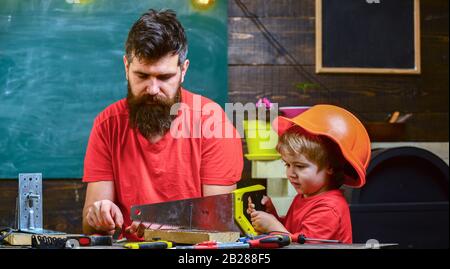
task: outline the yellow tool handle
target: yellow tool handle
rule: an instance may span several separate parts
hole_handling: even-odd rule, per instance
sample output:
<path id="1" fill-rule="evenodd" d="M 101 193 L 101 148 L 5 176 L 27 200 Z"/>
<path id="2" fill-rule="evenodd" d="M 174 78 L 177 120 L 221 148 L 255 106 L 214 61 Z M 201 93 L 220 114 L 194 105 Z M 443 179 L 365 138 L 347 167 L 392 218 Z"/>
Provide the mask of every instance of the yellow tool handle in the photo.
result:
<path id="1" fill-rule="evenodd" d="M 263 190 L 265 189 L 265 187 L 261 185 L 255 185 L 247 187 L 238 189 L 233 191 L 234 197 L 234 216 L 235 220 L 246 235 L 257 235 L 257 233 L 254 229 L 251 223 L 246 217 L 244 214 L 244 206 L 243 196 L 245 193 Z"/>
<path id="2" fill-rule="evenodd" d="M 134 249 L 161 249 L 172 248 L 173 246 L 172 242 L 160 240 L 156 241 L 144 242 L 138 242 L 128 243 L 124 245 L 125 248 Z"/>

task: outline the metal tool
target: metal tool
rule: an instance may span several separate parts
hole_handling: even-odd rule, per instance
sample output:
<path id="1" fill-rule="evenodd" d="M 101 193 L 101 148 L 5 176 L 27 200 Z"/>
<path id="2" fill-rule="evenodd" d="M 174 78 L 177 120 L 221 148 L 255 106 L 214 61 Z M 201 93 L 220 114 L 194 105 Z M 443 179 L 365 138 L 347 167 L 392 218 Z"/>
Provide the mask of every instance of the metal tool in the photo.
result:
<path id="1" fill-rule="evenodd" d="M 211 196 L 160 203 L 141 205 L 136 205 L 131 207 L 131 220 L 136 221 L 167 225 L 173 225 L 188 229 L 193 229 L 215 231 L 234 231 L 249 235 L 255 235 L 257 234 L 249 220 L 250 218 L 246 211 L 249 195 L 252 199 L 256 210 L 264 210 L 260 202 L 265 188 L 261 185 L 255 185 L 249 187 L 238 189 L 231 193 Z"/>
<path id="2" fill-rule="evenodd" d="M 52 236 L 37 235 L 33 234 L 31 237 L 31 244 L 33 248 L 42 249 L 62 249 L 66 248 L 67 239 L 65 238 L 52 237 Z"/>
<path id="3" fill-rule="evenodd" d="M 42 174 L 38 173 L 33 174 L 19 174 L 19 191 L 18 198 L 19 202 L 18 207 L 19 208 L 18 213 L 18 229 L 21 231 L 35 233 L 42 233 L 43 224 L 42 215 Z"/>
<path id="4" fill-rule="evenodd" d="M 65 244 L 65 248 L 70 249 L 78 249 L 80 246 L 80 244 L 78 240 L 74 239 L 68 239 Z"/>
<path id="5" fill-rule="evenodd" d="M 16 210 L 17 229 L 22 232 L 37 234 L 63 234 L 65 233 L 43 229 L 43 218 L 42 201 L 43 197 L 42 192 L 42 173 L 21 173 L 18 178 L 19 182 L 18 195 Z"/>
<path id="6" fill-rule="evenodd" d="M 412 117 L 413 114 L 412 113 L 408 113 L 406 114 L 401 116 L 397 119 L 396 123 L 402 123 L 407 122 L 405 121 Z"/>
<path id="7" fill-rule="evenodd" d="M 12 229 L 8 227 L 0 227 L 0 245 L 4 244 L 3 243 L 3 240 L 7 238 L 9 235 L 13 233 L 13 229 Z"/>
<path id="8" fill-rule="evenodd" d="M 122 233 L 122 228 L 120 227 L 116 227 L 114 234 L 112 235 L 112 239 L 113 243 L 119 243 L 127 241 L 128 240 L 124 237 L 125 238 L 120 238 L 120 237 Z"/>
<path id="9" fill-rule="evenodd" d="M 338 240 L 325 239 L 309 238 L 306 237 L 302 234 L 298 235 L 294 234 L 296 235 L 293 235 L 293 241 L 297 242 L 301 244 L 305 244 L 307 242 L 316 241 L 314 242 L 327 243 L 337 243 L 335 244 L 343 243 Z"/>

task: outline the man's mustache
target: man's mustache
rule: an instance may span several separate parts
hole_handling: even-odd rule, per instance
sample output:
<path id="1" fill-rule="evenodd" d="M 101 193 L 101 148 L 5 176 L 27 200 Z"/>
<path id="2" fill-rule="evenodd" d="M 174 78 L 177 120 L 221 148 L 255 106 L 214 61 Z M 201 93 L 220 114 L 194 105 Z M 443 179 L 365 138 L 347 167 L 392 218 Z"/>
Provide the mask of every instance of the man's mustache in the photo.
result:
<path id="1" fill-rule="evenodd" d="M 139 97 L 135 97 L 133 98 L 133 102 L 134 104 L 139 106 L 144 105 L 149 105 L 156 104 L 163 105 L 167 105 L 167 101 L 157 95 L 151 96 L 153 95 L 145 94 Z"/>

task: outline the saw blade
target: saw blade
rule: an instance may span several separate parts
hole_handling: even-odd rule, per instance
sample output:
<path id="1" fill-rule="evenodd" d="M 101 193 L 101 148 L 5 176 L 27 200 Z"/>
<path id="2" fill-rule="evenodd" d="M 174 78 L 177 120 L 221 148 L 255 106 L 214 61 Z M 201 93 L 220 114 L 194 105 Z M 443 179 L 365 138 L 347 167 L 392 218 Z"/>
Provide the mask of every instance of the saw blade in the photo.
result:
<path id="1" fill-rule="evenodd" d="M 193 229 L 215 231 L 240 231 L 239 227 L 235 224 L 234 217 L 233 194 L 223 194 L 218 195 L 189 199 L 142 205 L 136 205 L 131 207 L 131 220 L 136 221 L 166 225 L 170 225 L 192 230 Z"/>

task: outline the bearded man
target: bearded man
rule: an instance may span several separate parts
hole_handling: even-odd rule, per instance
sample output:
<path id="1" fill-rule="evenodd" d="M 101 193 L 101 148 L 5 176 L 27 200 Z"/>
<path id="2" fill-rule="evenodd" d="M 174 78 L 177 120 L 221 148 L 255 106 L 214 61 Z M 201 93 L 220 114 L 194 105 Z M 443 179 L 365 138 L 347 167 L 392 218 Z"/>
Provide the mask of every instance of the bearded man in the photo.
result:
<path id="1" fill-rule="evenodd" d="M 87 183 L 86 199 L 83 211 L 83 232 L 87 234 L 97 233 L 104 234 L 111 234 L 118 228 L 122 228 L 126 237 L 134 241 L 143 235 L 143 229 L 148 227 L 130 220 L 130 210 L 132 205 L 153 203 L 227 193 L 233 191 L 241 177 L 243 167 L 242 144 L 238 134 L 220 106 L 205 97 L 189 92 L 181 86 L 189 66 L 187 41 L 184 29 L 172 10 L 158 11 L 150 9 L 135 22 L 130 31 L 126 43 L 126 53 L 123 58 L 128 86 L 127 97 L 109 106 L 96 117 L 90 136 L 85 156 L 83 182 Z M 208 135 L 174 136 L 178 127 L 172 123 L 190 118 L 191 122 L 183 122 L 183 126 L 196 127 L 201 129 L 202 123 L 213 121 L 212 126 L 234 130 L 232 136 Z M 213 114 L 203 111 L 206 106 L 216 108 Z M 183 110 L 176 108 L 182 106 Z"/>

